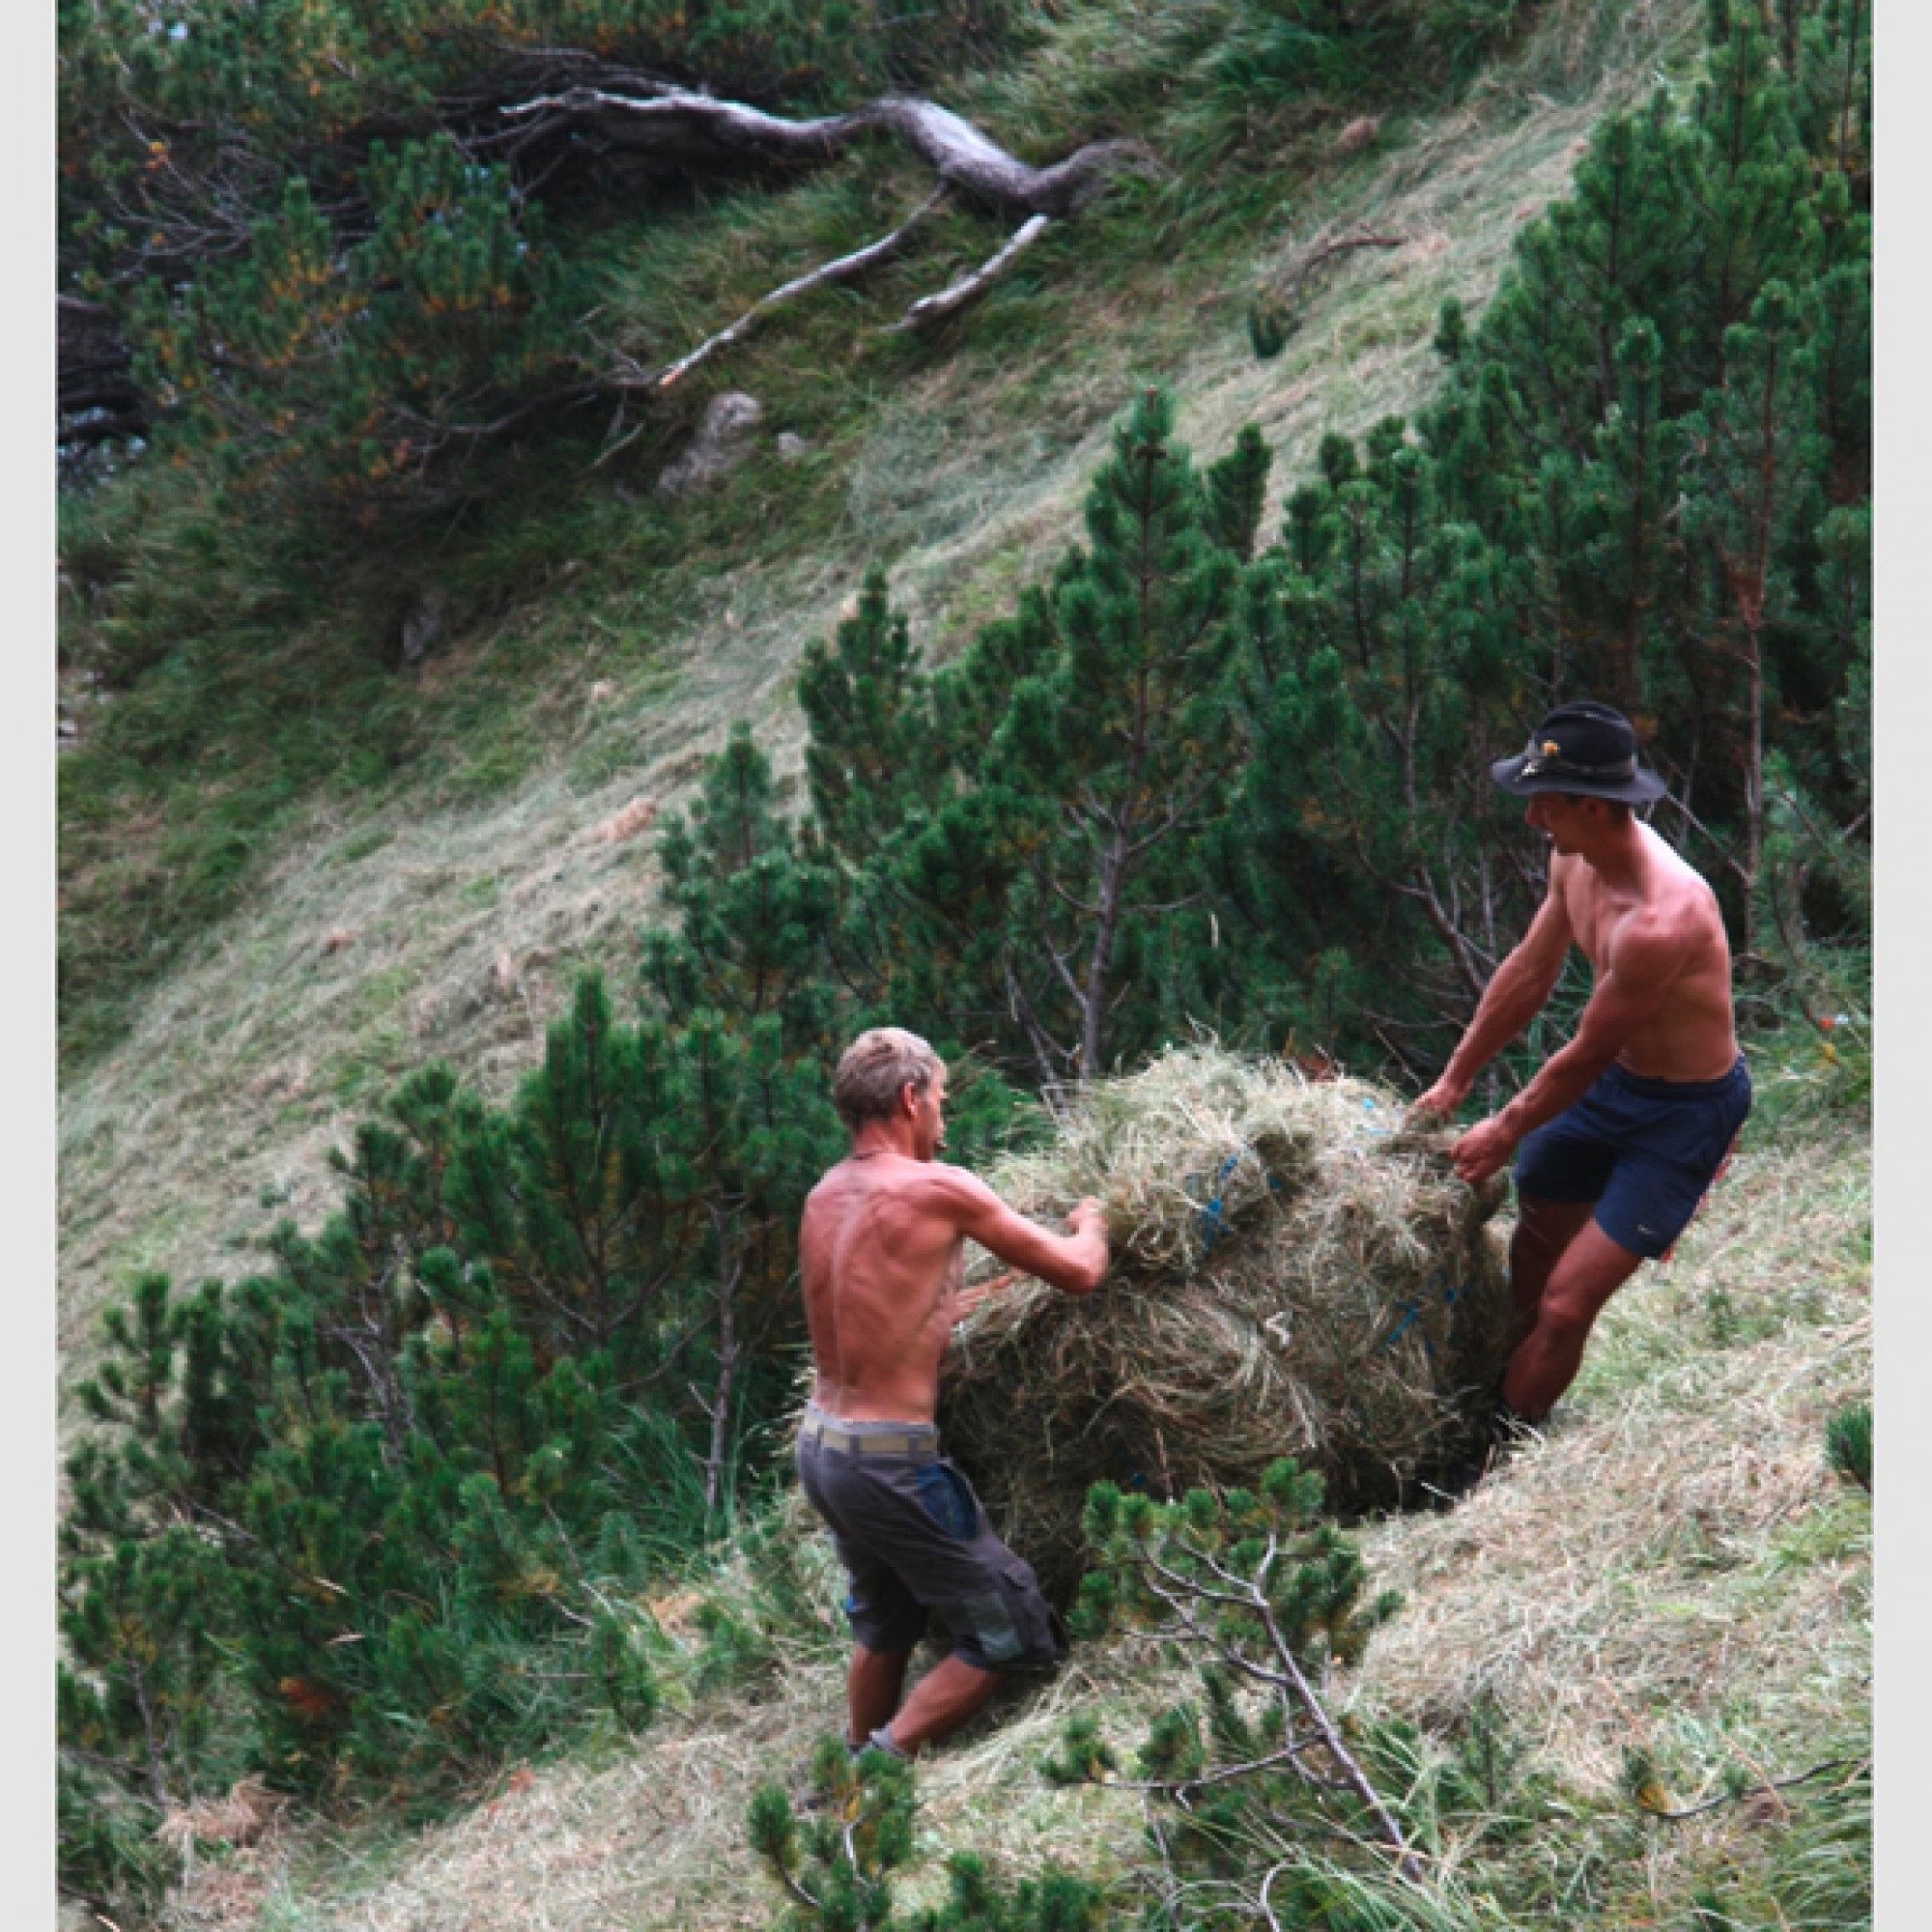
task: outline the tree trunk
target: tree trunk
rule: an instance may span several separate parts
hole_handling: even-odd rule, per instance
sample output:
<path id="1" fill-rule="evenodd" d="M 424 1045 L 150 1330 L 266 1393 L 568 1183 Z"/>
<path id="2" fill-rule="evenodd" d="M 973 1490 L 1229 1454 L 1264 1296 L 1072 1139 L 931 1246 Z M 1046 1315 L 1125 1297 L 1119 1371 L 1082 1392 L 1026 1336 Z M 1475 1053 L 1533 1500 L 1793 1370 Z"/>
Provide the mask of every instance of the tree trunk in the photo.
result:
<path id="1" fill-rule="evenodd" d="M 731 1441 L 730 1423 L 737 1369 L 742 1350 L 735 1320 L 735 1302 L 742 1272 L 742 1252 L 727 1236 L 725 1216 L 713 1209 L 719 1246 L 718 1313 L 719 1331 L 719 1374 L 710 1413 L 712 1427 L 705 1467 L 705 1505 L 707 1523 L 717 1523 L 726 1501 L 725 1479 Z"/>
<path id="2" fill-rule="evenodd" d="M 1758 625 L 1751 624 L 1747 663 L 1749 694 L 1746 782 L 1747 822 L 1746 885 L 1744 899 L 1743 949 L 1747 955 L 1755 950 L 1756 897 L 1764 838 L 1763 762 L 1764 758 L 1764 686 L 1762 641 Z"/>

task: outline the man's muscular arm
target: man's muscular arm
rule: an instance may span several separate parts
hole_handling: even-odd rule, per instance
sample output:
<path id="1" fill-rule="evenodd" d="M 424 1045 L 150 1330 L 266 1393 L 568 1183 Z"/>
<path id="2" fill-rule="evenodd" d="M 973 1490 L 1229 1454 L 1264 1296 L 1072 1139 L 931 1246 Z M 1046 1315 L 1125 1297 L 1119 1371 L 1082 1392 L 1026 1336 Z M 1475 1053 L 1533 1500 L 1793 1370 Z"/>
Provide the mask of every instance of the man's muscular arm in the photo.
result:
<path id="1" fill-rule="evenodd" d="M 1466 1097 L 1478 1074 L 1514 1039 L 1543 1008 L 1561 976 L 1573 935 L 1568 914 L 1557 885 L 1553 859 L 1548 891 L 1522 941 L 1501 963 L 1487 986 L 1470 1024 L 1439 1080 L 1415 1104 L 1413 1111 L 1452 1118 Z"/>
<path id="2" fill-rule="evenodd" d="M 1105 1276 L 1110 1255 L 1104 1218 L 1098 1202 L 1090 1198 L 1079 1203 L 1069 1213 L 1070 1236 L 1055 1236 L 1010 1209 L 986 1184 L 960 1169 L 948 1175 L 952 1183 L 953 1216 L 957 1229 L 1019 1271 L 1039 1278 L 1066 1293 L 1081 1294 L 1097 1288 Z"/>
<path id="3" fill-rule="evenodd" d="M 1525 1136 L 1577 1101 L 1610 1065 L 1635 1031 L 1659 1011 L 1683 967 L 1686 952 L 1681 937 L 1647 922 L 1634 922 L 1619 934 L 1607 966 L 1583 1012 L 1573 1039 L 1551 1057 L 1520 1094 L 1496 1115 L 1471 1128 L 1455 1144 L 1454 1158 L 1462 1178 L 1472 1184 L 1498 1171 Z"/>

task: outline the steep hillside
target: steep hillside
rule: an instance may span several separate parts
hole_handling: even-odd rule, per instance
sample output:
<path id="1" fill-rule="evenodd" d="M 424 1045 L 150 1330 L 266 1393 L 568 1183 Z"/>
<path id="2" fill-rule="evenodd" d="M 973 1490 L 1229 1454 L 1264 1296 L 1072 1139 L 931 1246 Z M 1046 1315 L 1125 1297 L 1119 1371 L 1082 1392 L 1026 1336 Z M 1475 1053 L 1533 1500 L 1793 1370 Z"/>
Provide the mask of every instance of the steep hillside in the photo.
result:
<path id="1" fill-rule="evenodd" d="M 1453 1508 L 1373 1525 L 1363 1539 L 1374 1580 L 1401 1587 L 1408 1601 L 1335 1695 L 1343 1709 L 1401 1718 L 1424 1730 L 1421 1763 L 1438 1765 L 1477 1722 L 1496 1723 L 1516 1763 L 1505 1778 L 1534 1821 L 1513 1835 L 1448 1832 L 1439 1867 L 1467 1925 L 1852 1924 L 1869 1910 L 1869 1863 L 1859 1848 L 1860 1766 L 1870 1747 L 1870 1505 L 1826 1467 L 1821 1439 L 1830 1414 L 1869 1389 L 1869 1149 L 1861 1134 L 1838 1129 L 1744 1153 L 1669 1265 L 1639 1276 L 1606 1314 L 1582 1377 L 1544 1435 L 1516 1450 Z M 744 1841 L 750 1790 L 768 1777 L 802 1791 L 813 1740 L 838 1721 L 843 1674 L 837 1580 L 808 1527 L 798 1559 L 811 1584 L 810 1612 L 764 1628 L 765 1663 L 722 1693 L 701 1689 L 708 1651 L 687 1596 L 655 1604 L 671 1708 L 640 1743 L 517 1771 L 475 1810 L 413 1835 L 377 1819 L 267 1834 L 245 1850 L 211 1846 L 171 1909 L 177 1927 L 495 1932 L 537 1923 L 574 1932 L 611 1925 L 695 1932 L 771 1924 L 780 1900 Z M 1153 1710 L 1189 1690 L 1183 1664 L 1119 1642 L 1080 1648 L 1050 1687 L 1013 1698 L 919 1769 L 919 1849 L 902 1889 L 909 1902 L 937 1894 L 946 1853 L 977 1848 L 1008 1881 L 1060 1862 L 1116 1873 L 1140 1850 L 1142 1801 L 1129 1791 L 1052 1787 L 1037 1769 L 1069 1715 L 1093 1714 L 1125 1756 Z M 1719 1802 L 1681 1821 L 1644 1815 L 1623 1792 L 1626 1754 L 1647 1751 L 1673 1809 Z M 1828 1764 L 1835 1771 L 1776 1795 L 1747 1789 Z M 1700 1899 L 1738 1915 L 1717 1922 L 1687 1916 Z"/>
<path id="2" fill-rule="evenodd" d="M 679 568 L 633 580 L 611 570 L 600 547 L 625 515 L 622 497 L 585 497 L 579 554 L 563 555 L 554 515 L 522 597 L 424 666 L 410 701 L 466 732 L 464 753 L 370 794 L 338 785 L 270 832 L 240 903 L 183 946 L 166 974 L 131 1003 L 126 1035 L 70 1080 L 61 1114 L 62 1347 L 68 1374 L 87 1359 L 95 1312 L 140 1266 L 160 1266 L 186 1280 L 234 1264 L 277 1215 L 312 1220 L 327 1196 L 324 1156 L 372 1096 L 403 1070 L 440 1056 L 497 1089 L 526 1064 L 576 963 L 600 959 L 624 977 L 654 885 L 645 828 L 654 810 L 680 798 L 730 722 L 751 719 L 784 757 L 799 740 L 790 678 L 805 642 L 829 632 L 869 560 L 884 560 L 922 647 L 942 661 L 1068 537 L 1108 420 L 1147 377 L 1171 383 L 1182 403 L 1180 432 L 1205 457 L 1221 453 L 1241 422 L 1256 421 L 1276 450 L 1275 492 L 1305 473 L 1320 436 L 1414 406 L 1435 381 L 1430 335 L 1445 296 L 1479 309 L 1494 286 L 1518 225 L 1563 189 L 1584 132 L 1683 52 L 1693 7 L 1561 0 L 1453 112 L 1394 122 L 1357 154 L 1330 147 L 1313 178 L 1301 157 L 1233 240 L 1225 217 L 1193 247 L 1184 212 L 1164 258 L 1080 290 L 1077 345 L 1019 328 L 916 372 L 788 469 L 769 448 L 678 526 Z M 1256 282 L 1357 223 L 1402 243 L 1345 256 L 1306 299 L 1300 327 L 1275 361 L 1253 359 L 1240 322 Z M 784 399 L 810 389 L 779 331 L 732 369 L 728 380 Z M 235 687 L 273 729 L 284 688 L 267 666 Z M 146 821 L 113 829 L 138 856 L 167 830 Z"/>

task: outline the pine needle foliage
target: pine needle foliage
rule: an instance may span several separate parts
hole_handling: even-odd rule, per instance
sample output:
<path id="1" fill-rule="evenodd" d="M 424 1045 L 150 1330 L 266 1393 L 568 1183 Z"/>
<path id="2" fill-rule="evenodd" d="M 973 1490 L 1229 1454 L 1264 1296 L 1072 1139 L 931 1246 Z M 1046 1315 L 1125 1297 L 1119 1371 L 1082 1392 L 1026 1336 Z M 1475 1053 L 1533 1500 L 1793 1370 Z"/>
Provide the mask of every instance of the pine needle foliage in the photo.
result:
<path id="1" fill-rule="evenodd" d="M 1215 961 L 1201 854 L 1229 799 L 1242 742 L 1229 731 L 1235 588 L 1259 518 L 1267 454 L 1252 436 L 1205 481 L 1174 438 L 1172 399 L 1151 388 L 1125 413 L 1086 500 L 1087 546 L 1066 553 L 1049 583 L 1025 590 L 1013 617 L 985 626 L 958 664 L 928 679 L 908 659 L 903 631 L 872 590 L 834 645 L 809 656 L 800 695 L 811 731 L 809 768 L 828 847 L 852 878 L 844 944 L 881 1007 L 946 1015 L 946 1026 L 1050 1092 L 1151 1046 L 1160 1023 L 1179 1024 L 1198 984 L 1212 1004 Z M 870 799 L 863 816 L 844 801 Z"/>
<path id="2" fill-rule="evenodd" d="M 63 1524 L 61 1744 L 71 1784 L 106 1782 L 115 1795 L 98 1826 L 71 1805 L 70 1881 L 99 1892 L 123 1814 L 147 1818 L 253 1771 L 310 1793 L 365 1783 L 430 1804 L 590 1722 L 627 1733 L 650 1723 L 657 1704 L 648 1624 L 632 1605 L 647 1577 L 687 1560 L 726 1526 L 761 1465 L 751 1446 L 788 1396 L 798 1208 L 838 1141 L 821 1060 L 785 1054 L 781 1014 L 751 1009 L 616 1021 L 601 984 L 587 980 L 514 1100 L 488 1108 L 436 1066 L 412 1077 L 338 1160 L 344 1207 L 318 1234 L 277 1230 L 270 1271 L 178 1300 L 164 1276 L 148 1275 L 105 1322 L 110 1356 L 81 1397 L 99 1427 L 69 1461 L 71 1504 Z M 722 1667 L 746 1665 L 741 1647 L 720 1640 Z M 131 1853 L 121 1879 L 146 1881 Z"/>
<path id="3" fill-rule="evenodd" d="M 1831 1418 L 1826 1431 L 1827 1455 L 1833 1468 L 1849 1481 L 1856 1483 L 1869 1493 L 1873 1492 L 1873 1421 L 1871 1406 L 1866 1402 L 1846 1406 Z"/>
<path id="4" fill-rule="evenodd" d="M 1552 704 L 1585 695 L 1620 704 L 1672 792 L 1653 822 L 1715 881 L 1750 985 L 1773 988 L 1862 937 L 1869 832 L 1869 153 L 1861 105 L 1869 78 L 1869 22 L 1860 8 L 1796 4 L 1788 34 L 1746 9 L 1714 17 L 1708 65 L 1693 86 L 1605 121 L 1578 163 L 1573 194 L 1524 230 L 1501 291 L 1478 323 L 1450 303 L 1436 331 L 1446 386 L 1419 416 L 1323 440 L 1316 473 L 1289 489 L 1276 540 L 1261 541 L 1268 451 L 1252 430 L 1198 475 L 1157 392 L 1129 409 L 1088 499 L 1088 538 L 945 670 L 929 674 L 878 587 L 801 684 L 826 853 L 844 872 L 846 955 L 882 1006 L 946 1019 L 1015 1076 L 1047 1089 L 1129 1062 L 1191 1019 L 1237 1038 L 1299 1036 L 1428 1070 L 1542 895 L 1544 856 L 1487 775 Z M 1824 73 L 1845 77 L 1836 119 L 1814 111 Z M 865 823 L 848 801 L 880 801 Z"/>
<path id="5" fill-rule="evenodd" d="M 1321 1517 L 1321 1480 L 1285 1458 L 1268 1468 L 1256 1492 L 1196 1490 L 1170 1505 L 1101 1483 L 1090 1492 L 1087 1527 L 1093 1561 L 1070 1626 L 1090 1638 L 1112 1629 L 1138 1632 L 1196 1659 L 1201 1696 L 1157 1714 L 1134 1761 L 1135 1782 L 1150 1794 L 1169 1909 L 1184 1890 L 1191 1923 L 1236 1923 L 1265 1915 L 1276 1885 L 1306 1908 L 1320 1889 L 1310 1854 L 1419 1885 L 1422 1874 L 1397 1812 L 1371 1780 L 1361 1742 L 1327 1708 L 1327 1674 L 1354 1661 L 1373 1631 L 1400 1607 L 1391 1592 L 1365 1600 L 1366 1575 L 1353 1542 Z M 1067 1781 L 1104 1777 L 1119 1762 L 1093 1725 L 1075 1722 L 1045 1769 Z"/>
<path id="6" fill-rule="evenodd" d="M 912 1766 L 875 1748 L 854 1755 L 837 1737 L 822 1738 L 813 1760 L 809 1811 L 801 1818 L 781 1787 L 768 1783 L 754 1795 L 747 1816 L 750 1843 L 785 1896 L 788 1908 L 778 1923 L 788 1932 L 1094 1932 L 1109 1921 L 1105 1890 L 1085 1878 L 1052 1869 L 1010 1889 L 1000 1885 L 978 1855 L 962 1851 L 947 1861 L 948 1896 L 938 1907 L 901 1911 L 895 1903 L 890 1875 L 912 1860 L 916 1801 Z"/>

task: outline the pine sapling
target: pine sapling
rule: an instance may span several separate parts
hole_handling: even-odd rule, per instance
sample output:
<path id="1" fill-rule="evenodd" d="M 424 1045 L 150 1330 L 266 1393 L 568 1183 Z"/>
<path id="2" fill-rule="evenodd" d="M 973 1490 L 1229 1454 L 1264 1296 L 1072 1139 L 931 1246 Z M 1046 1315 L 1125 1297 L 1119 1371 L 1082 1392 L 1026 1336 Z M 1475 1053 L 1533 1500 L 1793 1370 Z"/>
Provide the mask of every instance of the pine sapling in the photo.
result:
<path id="1" fill-rule="evenodd" d="M 1078 1635 L 1128 1629 L 1187 1649 L 1199 1661 L 1200 1701 L 1177 1704 L 1154 1719 L 1137 1756 L 1135 1784 L 1154 1802 L 1153 1833 L 1172 1879 L 1227 1889 L 1230 1907 L 1254 1912 L 1261 1887 L 1322 1843 L 1421 1883 L 1422 1867 L 1392 1807 L 1369 1780 L 1358 1741 L 1325 1705 L 1327 1668 L 1354 1661 L 1370 1634 L 1398 1607 L 1392 1593 L 1364 1604 L 1365 1572 L 1353 1544 L 1319 1517 L 1322 1481 L 1285 1458 L 1266 1470 L 1259 1492 L 1196 1491 L 1169 1505 L 1100 1483 L 1090 1492 L 1086 1530 L 1096 1565 L 1084 1581 L 1072 1625 Z M 1071 1720 L 1047 1775 L 1068 1780 L 1113 1781 L 1116 1759 L 1090 1718 Z"/>

